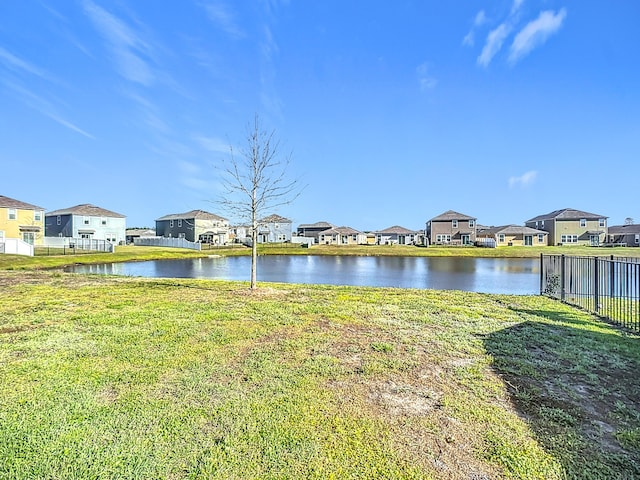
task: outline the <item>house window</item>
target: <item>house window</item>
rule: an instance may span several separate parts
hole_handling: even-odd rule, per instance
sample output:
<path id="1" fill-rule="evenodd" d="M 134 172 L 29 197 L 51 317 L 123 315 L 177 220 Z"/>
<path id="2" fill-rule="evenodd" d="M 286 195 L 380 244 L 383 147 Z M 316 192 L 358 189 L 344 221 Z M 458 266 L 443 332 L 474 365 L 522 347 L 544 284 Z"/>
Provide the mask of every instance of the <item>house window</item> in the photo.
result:
<path id="1" fill-rule="evenodd" d="M 540 228 L 544 229 L 544 220 L 542 220 L 541 223 L 541 227 Z"/>
<path id="2" fill-rule="evenodd" d="M 636 234 L 635 237 L 635 245 L 640 244 L 640 234 Z"/>
<path id="3" fill-rule="evenodd" d="M 180 218 L 178 221 L 178 227 L 182 227 L 182 221 Z"/>
<path id="4" fill-rule="evenodd" d="M 538 241 L 539 243 L 543 243 L 544 241 L 544 234 L 538 234 Z"/>
<path id="5" fill-rule="evenodd" d="M 17 218 L 17 210 L 15 209 L 8 209 L 8 219 L 11 220 L 16 220 Z"/>
<path id="6" fill-rule="evenodd" d="M 468 221 L 469 228 L 474 228 L 475 224 L 475 221 L 473 220 L 469 220 L 469 223 Z"/>
<path id="7" fill-rule="evenodd" d="M 22 240 L 27 243 L 31 245 L 34 245 L 35 241 L 35 234 L 32 232 L 23 232 L 22 235 Z"/>
<path id="8" fill-rule="evenodd" d="M 585 218 L 581 218 L 583 219 L 580 219 L 580 227 L 586 227 L 587 221 Z"/>
<path id="9" fill-rule="evenodd" d="M 172 220 L 170 220 L 170 228 L 173 228 L 174 226 L 174 221 Z"/>
<path id="10" fill-rule="evenodd" d="M 106 226 L 107 224 L 107 219 L 103 217 L 101 219 L 101 225 Z"/>
<path id="11" fill-rule="evenodd" d="M 452 228 L 458 228 L 458 220 L 452 220 Z"/>
<path id="12" fill-rule="evenodd" d="M 40 211 L 35 211 L 34 214 L 34 221 L 38 222 L 42 221 L 42 212 Z"/>
<path id="13" fill-rule="evenodd" d="M 279 224 L 277 223 L 275 223 L 274 226 L 275 229 L 278 229 L 279 228 Z"/>
<path id="14" fill-rule="evenodd" d="M 539 228 L 538 221 L 535 222 L 535 227 L 536 229 Z"/>
<path id="15" fill-rule="evenodd" d="M 576 235 L 561 235 L 561 243 L 577 243 L 578 241 L 578 236 Z"/>
<path id="16" fill-rule="evenodd" d="M 499 243 L 504 243 L 505 239 L 505 234 L 500 234 L 499 233 L 498 238 Z"/>
<path id="17" fill-rule="evenodd" d="M 89 225 L 90 223 L 90 218 L 86 216 L 84 218 L 83 216 L 83 221 L 84 225 Z"/>
<path id="18" fill-rule="evenodd" d="M 61 216 L 58 215 L 56 218 L 56 223 L 57 225 L 61 225 Z"/>
<path id="19" fill-rule="evenodd" d="M 599 221 L 599 227 L 605 227 L 605 220 L 604 218 L 600 218 Z"/>
<path id="20" fill-rule="evenodd" d="M 91 234 L 84 233 L 79 236 L 83 239 L 91 239 Z"/>

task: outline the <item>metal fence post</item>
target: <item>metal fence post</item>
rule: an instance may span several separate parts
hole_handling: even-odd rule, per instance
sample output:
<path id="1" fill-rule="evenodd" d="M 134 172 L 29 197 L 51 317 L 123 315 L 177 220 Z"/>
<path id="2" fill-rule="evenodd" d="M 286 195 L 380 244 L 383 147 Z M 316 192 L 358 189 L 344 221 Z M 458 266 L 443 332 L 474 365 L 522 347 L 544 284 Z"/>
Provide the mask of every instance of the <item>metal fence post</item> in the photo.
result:
<path id="1" fill-rule="evenodd" d="M 540 257 L 540 294 L 542 295 L 544 291 L 543 283 L 544 277 L 544 263 L 543 256 L 544 256 L 541 252 Z"/>
<path id="2" fill-rule="evenodd" d="M 594 309 L 596 314 L 599 314 L 600 307 L 599 302 L 599 260 L 597 256 L 594 259 L 594 273 L 593 277 L 594 281 Z"/>
<path id="3" fill-rule="evenodd" d="M 565 281 L 566 263 L 566 259 L 564 254 L 562 254 L 561 257 L 561 264 L 560 283 L 561 281 L 560 288 L 560 296 L 561 296 L 560 300 L 564 302 L 565 300 Z"/>

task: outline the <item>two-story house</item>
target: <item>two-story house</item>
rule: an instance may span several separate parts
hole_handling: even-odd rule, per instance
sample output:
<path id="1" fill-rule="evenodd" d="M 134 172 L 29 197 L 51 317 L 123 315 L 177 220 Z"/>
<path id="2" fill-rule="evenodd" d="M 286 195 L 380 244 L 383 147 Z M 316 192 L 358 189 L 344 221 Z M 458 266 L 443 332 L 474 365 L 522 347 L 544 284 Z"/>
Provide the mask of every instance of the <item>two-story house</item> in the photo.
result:
<path id="1" fill-rule="evenodd" d="M 335 228 L 335 225 L 328 222 L 322 221 L 311 224 L 300 224 L 297 229 L 297 235 L 303 237 L 313 238 L 315 243 L 319 243 L 319 234 L 324 231 L 328 229 Z"/>
<path id="2" fill-rule="evenodd" d="M 426 223 L 426 233 L 429 244 L 460 245 L 472 245 L 476 239 L 476 218 L 451 210 L 449 210 L 433 218 Z"/>
<path id="3" fill-rule="evenodd" d="M 89 204 L 82 204 L 68 208 L 52 211 L 45 214 L 45 232 L 47 237 L 56 237 L 107 241 L 114 245 L 126 242 L 126 219 L 124 215 Z"/>
<path id="4" fill-rule="evenodd" d="M 284 217 L 274 214 L 273 214 L 259 220 L 258 221 L 258 232 L 257 239 L 258 243 L 283 243 L 291 241 L 292 231 L 292 221 Z"/>
<path id="5" fill-rule="evenodd" d="M 8 197 L 0 195 L 0 242 L 4 243 L 5 239 L 17 239 L 31 245 L 38 245 L 42 243 L 45 231 L 44 216 L 44 208 Z"/>
<path id="6" fill-rule="evenodd" d="M 601 215 L 578 210 L 570 208 L 565 208 L 545 214 L 537 216 L 525 222 L 525 225 L 531 228 L 547 231 L 549 234 L 548 245 L 586 245 L 597 246 L 604 242 L 607 231 L 607 217 Z"/>
<path id="7" fill-rule="evenodd" d="M 188 212 L 176 214 L 170 214 L 156 219 L 156 235 L 163 237 L 183 238 L 189 241 L 218 245 L 223 245 L 229 242 L 229 224 L 228 220 L 212 213 L 201 210 L 193 210 Z"/>

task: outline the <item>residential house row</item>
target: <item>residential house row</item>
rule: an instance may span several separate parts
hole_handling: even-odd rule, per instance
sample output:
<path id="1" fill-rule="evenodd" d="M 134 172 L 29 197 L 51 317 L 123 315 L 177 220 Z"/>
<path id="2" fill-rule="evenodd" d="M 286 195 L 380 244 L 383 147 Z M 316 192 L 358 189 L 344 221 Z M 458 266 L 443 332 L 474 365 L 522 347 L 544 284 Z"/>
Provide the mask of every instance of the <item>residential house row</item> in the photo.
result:
<path id="1" fill-rule="evenodd" d="M 300 224 L 294 233 L 291 220 L 275 214 L 260 219 L 258 223 L 258 243 L 281 243 L 288 242 L 333 245 L 470 245 L 491 243 L 496 246 L 593 245 L 611 244 L 633 246 L 640 246 L 640 224 L 608 226 L 606 216 L 568 208 L 533 217 L 522 225 L 480 226 L 476 217 L 450 210 L 430 219 L 423 230 L 412 230 L 397 225 L 378 231 L 363 232 L 348 226 L 337 226 L 325 221 L 309 224 Z M 0 195 L 0 253 L 12 251 L 20 244 L 39 245 L 52 242 L 55 238 L 69 241 L 73 239 L 105 241 L 114 244 L 130 243 L 140 236 L 153 236 L 182 238 L 194 242 L 222 245 L 237 242 L 247 243 L 252 229 L 248 226 L 232 226 L 226 218 L 203 210 L 194 210 L 183 213 L 166 215 L 156 219 L 155 230 L 127 230 L 124 215 L 90 204 L 83 204 L 46 213 L 43 207 Z"/>

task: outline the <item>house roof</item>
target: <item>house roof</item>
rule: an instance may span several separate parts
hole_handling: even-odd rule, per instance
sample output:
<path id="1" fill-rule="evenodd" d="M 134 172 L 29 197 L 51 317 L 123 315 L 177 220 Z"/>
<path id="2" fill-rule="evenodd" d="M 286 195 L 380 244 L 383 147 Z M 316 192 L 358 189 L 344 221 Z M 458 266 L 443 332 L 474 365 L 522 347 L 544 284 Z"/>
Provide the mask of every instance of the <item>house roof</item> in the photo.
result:
<path id="1" fill-rule="evenodd" d="M 431 219 L 431 221 L 441 221 L 462 220 L 476 220 L 476 218 L 451 210 L 449 210 Z"/>
<path id="2" fill-rule="evenodd" d="M 413 234 L 417 233 L 416 231 L 407 229 L 401 226 L 395 225 L 379 231 L 373 232 L 376 234 L 392 234 L 390 235 L 398 234 L 402 235 L 407 234 Z"/>
<path id="3" fill-rule="evenodd" d="M 74 215 L 79 215 L 99 217 L 127 218 L 124 215 L 89 204 L 81 204 L 76 206 L 64 209 L 57 210 L 46 213 L 45 216 Z"/>
<path id="4" fill-rule="evenodd" d="M 157 221 L 176 220 L 183 219 L 211 220 L 223 221 L 228 220 L 217 215 L 198 209 L 183 213 L 166 215 L 155 220 Z"/>
<path id="5" fill-rule="evenodd" d="M 344 235 L 363 234 L 359 231 L 347 226 L 342 226 L 340 227 L 336 227 L 324 230 L 320 233 L 324 235 Z"/>
<path id="6" fill-rule="evenodd" d="M 297 227 L 300 228 L 327 228 L 327 229 L 336 227 L 334 225 L 328 222 L 324 221 L 320 221 L 312 224 L 301 224 Z"/>
<path id="7" fill-rule="evenodd" d="M 608 217 L 601 215 L 578 210 L 570 208 L 565 208 L 558 210 L 554 211 L 547 214 L 540 215 L 529 220 L 527 220 L 527 223 L 532 222 L 546 220 L 573 220 L 584 219 L 593 219 L 608 218 Z"/>
<path id="8" fill-rule="evenodd" d="M 527 234 L 536 235 L 541 234 L 548 235 L 548 232 L 524 226 L 515 225 L 511 225 L 507 225 L 495 227 L 486 228 L 479 233 L 482 235 L 492 235 L 499 234 L 512 235 Z"/>
<path id="9" fill-rule="evenodd" d="M 259 220 L 259 222 L 264 223 L 291 223 L 291 220 L 276 214 L 272 214 Z"/>
<path id="10" fill-rule="evenodd" d="M 611 226 L 607 229 L 609 234 L 640 234 L 640 224 L 627 224 L 623 225 Z"/>
<path id="11" fill-rule="evenodd" d="M 17 200 L 6 196 L 0 195 L 0 208 L 11 208 L 27 210 L 44 210 L 43 208 L 38 206 Z"/>
<path id="12" fill-rule="evenodd" d="M 126 231 L 126 235 L 129 236 L 154 236 L 157 234 L 156 233 L 155 229 L 139 228 L 127 228 Z"/>

